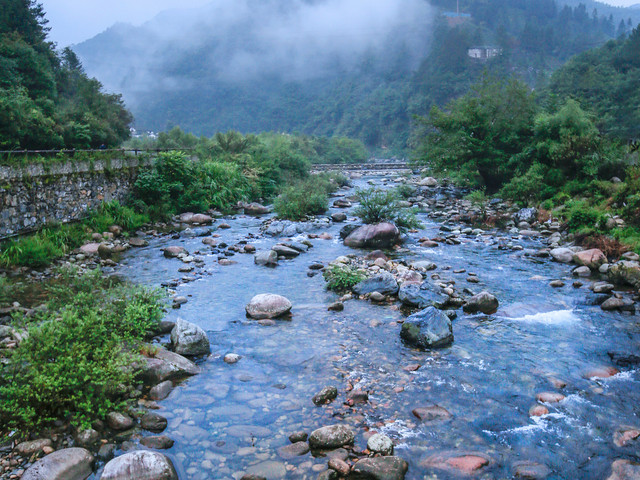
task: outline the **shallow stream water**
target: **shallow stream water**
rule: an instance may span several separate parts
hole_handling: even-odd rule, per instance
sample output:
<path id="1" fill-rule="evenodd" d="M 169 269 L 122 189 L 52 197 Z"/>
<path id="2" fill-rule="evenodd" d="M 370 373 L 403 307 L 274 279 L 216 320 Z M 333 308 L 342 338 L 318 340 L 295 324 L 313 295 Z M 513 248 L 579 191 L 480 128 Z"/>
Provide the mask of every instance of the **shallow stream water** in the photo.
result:
<path id="1" fill-rule="evenodd" d="M 325 290 L 323 275 L 307 276 L 311 263 L 331 261 L 341 255 L 359 252 L 343 246 L 338 233 L 342 224 L 331 224 L 327 229 L 333 240 L 312 240 L 314 247 L 293 260 L 281 261 L 276 269 L 255 266 L 252 255 L 238 254 L 230 258 L 238 263 L 222 267 L 201 238 L 153 239 L 148 247 L 129 252 L 116 273 L 132 281 L 152 286 L 188 275 L 198 278 L 175 288 L 190 301 L 167 315 L 169 319 L 183 318 L 202 327 L 210 336 L 212 355 L 199 361 L 202 373 L 179 384 L 158 411 L 170 420 L 165 434 L 176 441 L 168 452 L 183 480 L 239 479 L 243 472 L 258 473 L 271 478 L 314 478 L 326 467 L 326 458 L 314 458 L 309 454 L 289 461 L 278 458 L 277 449 L 289 443 L 288 434 L 343 422 L 355 427 L 357 448 L 366 448 L 365 431 L 382 431 L 396 442 L 396 454 L 409 462 L 408 478 L 459 478 L 452 472 L 421 465 L 422 460 L 444 451 L 479 452 L 491 458 L 491 464 L 476 475 L 481 478 L 512 478 L 515 463 L 528 460 L 548 466 L 556 479 L 600 479 L 608 477 L 613 459 L 638 457 L 638 446 L 615 447 L 613 433 L 622 425 L 640 426 L 640 373 L 627 369 L 612 378 L 601 380 L 583 378 L 588 369 L 611 364 L 607 352 L 637 353 L 640 337 L 639 317 L 621 313 L 603 313 L 599 307 L 585 305 L 586 287 L 573 288 L 570 267 L 526 255 L 528 250 L 542 248 L 541 240 L 515 240 L 524 251 L 500 250 L 496 239 L 505 233 L 461 237 L 461 245 L 442 245 L 432 249 L 420 248 L 417 238 L 438 236 L 440 225 L 421 214 L 424 229 L 410 235 L 401 259 L 435 261 L 440 278 L 456 280 L 457 289 L 488 290 L 498 297 L 501 307 L 494 316 L 460 314 L 454 322 L 454 343 L 450 348 L 421 352 L 407 347 L 400 341 L 398 320 L 405 318 L 398 305 L 377 305 L 361 300 L 347 301 L 343 312 L 329 312 L 326 307 L 339 297 Z M 284 294 L 294 305 L 291 319 L 266 328 L 246 318 L 244 306 L 259 293 Z M 244 239 L 262 251 L 283 239 L 261 235 L 260 226 L 265 219 L 240 216 L 224 220 L 232 228 L 214 231 L 230 246 Z M 554 391 L 550 377 L 566 381 L 565 400 L 549 407 L 550 414 L 532 419 L 528 414 L 538 392 Z M 179 273 L 180 260 L 163 258 L 161 248 L 176 244 L 203 255 L 206 265 L 190 274 Z M 411 413 L 415 407 L 437 403 L 454 415 L 450 422 L 422 423 Z M 327 406 L 315 407 L 310 398 L 328 384 L 337 386 L 339 399 Z M 350 407 L 343 404 L 350 388 L 369 391 L 369 403 Z M 479 275 L 480 285 L 466 284 L 467 273 L 452 273 L 460 268 Z M 222 360 L 227 352 L 243 356 L 237 364 L 229 365 Z M 554 279 L 566 279 L 567 286 L 555 290 L 547 284 Z M 418 363 L 422 367 L 411 373 L 402 367 Z"/>

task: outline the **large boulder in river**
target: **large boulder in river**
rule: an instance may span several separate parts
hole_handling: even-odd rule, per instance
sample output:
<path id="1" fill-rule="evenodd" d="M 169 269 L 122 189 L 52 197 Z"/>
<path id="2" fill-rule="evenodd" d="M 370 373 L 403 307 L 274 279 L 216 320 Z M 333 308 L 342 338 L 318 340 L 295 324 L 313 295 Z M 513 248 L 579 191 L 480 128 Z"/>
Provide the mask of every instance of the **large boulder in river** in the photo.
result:
<path id="1" fill-rule="evenodd" d="M 141 376 L 147 385 L 155 385 L 165 381 L 182 378 L 198 374 L 200 370 L 196 364 L 180 355 L 162 348 L 155 350 L 152 357 L 144 357 L 143 362 Z"/>
<path id="2" fill-rule="evenodd" d="M 207 335 L 202 328 L 194 324 L 179 318 L 171 332 L 171 342 L 175 353 L 182 355 L 191 356 L 202 355 L 210 353 L 210 344 Z"/>
<path id="3" fill-rule="evenodd" d="M 260 294 L 255 296 L 246 307 L 246 311 L 248 316 L 255 319 L 269 319 L 279 317 L 290 312 L 292 305 L 288 299 L 282 296 L 273 294 Z"/>
<path id="4" fill-rule="evenodd" d="M 640 464 L 629 460 L 624 459 L 620 459 L 613 462 L 612 467 L 611 466 L 612 471 L 611 475 L 606 480 L 640 480 Z"/>
<path id="5" fill-rule="evenodd" d="M 399 286 L 394 276 L 390 273 L 386 271 L 364 280 L 353 287 L 353 291 L 359 295 L 363 295 L 375 292 L 378 292 L 384 295 L 394 295 L 398 292 Z"/>
<path id="6" fill-rule="evenodd" d="M 254 202 L 255 203 L 246 204 L 244 207 L 244 213 L 248 215 L 256 216 L 265 214 L 269 213 L 269 208 L 262 205 Z"/>
<path id="7" fill-rule="evenodd" d="M 450 345 L 454 339 L 451 321 L 449 317 L 434 307 L 429 307 L 408 317 L 403 324 L 400 335 L 403 340 L 409 345 L 424 349 L 444 347 Z"/>
<path id="8" fill-rule="evenodd" d="M 463 307 L 463 310 L 467 313 L 476 313 L 480 312 L 486 314 L 494 313 L 499 308 L 499 302 L 496 297 L 488 292 L 484 291 L 468 299 L 466 303 Z"/>
<path id="9" fill-rule="evenodd" d="M 105 466 L 100 480 L 178 480 L 178 475 L 170 459 L 161 453 L 148 451 L 134 451 L 118 457 L 110 461 Z"/>
<path id="10" fill-rule="evenodd" d="M 573 259 L 574 252 L 568 248 L 561 247 L 557 248 L 551 250 L 550 253 L 551 257 L 556 261 L 562 263 L 572 263 Z"/>
<path id="11" fill-rule="evenodd" d="M 270 267 L 276 267 L 278 264 L 278 253 L 272 249 L 268 251 L 262 251 L 255 254 L 254 260 L 254 264 L 258 265 Z"/>
<path id="12" fill-rule="evenodd" d="M 355 439 L 355 435 L 352 429 L 345 425 L 330 425 L 318 429 L 312 432 L 309 438 L 309 443 L 312 449 L 327 450 L 336 449 L 348 445 L 353 445 Z"/>
<path id="13" fill-rule="evenodd" d="M 408 463 L 404 460 L 398 457 L 392 456 L 381 456 L 383 457 L 364 458 L 360 460 L 353 466 L 352 473 L 348 478 L 354 478 L 366 480 L 403 480 L 408 470 Z"/>
<path id="14" fill-rule="evenodd" d="M 640 288 L 640 264 L 636 261 L 622 260 L 610 266 L 607 272 L 610 281 L 614 283 L 623 285 L 626 284 L 630 285 L 637 289 Z"/>
<path id="15" fill-rule="evenodd" d="M 515 213 L 513 218 L 516 223 L 525 222 L 529 224 L 533 224 L 537 219 L 538 211 L 534 208 L 524 208 Z"/>
<path id="16" fill-rule="evenodd" d="M 83 448 L 67 448 L 52 453 L 42 458 L 36 462 L 26 471 L 22 477 L 23 480 L 84 480 L 92 474 L 92 466 L 94 459 L 93 455 L 87 450 Z"/>
<path id="17" fill-rule="evenodd" d="M 599 269 L 599 267 L 607 262 L 607 258 L 601 250 L 597 249 L 592 249 L 578 252 L 573 255 L 573 260 L 576 264 L 588 267 L 590 269 L 595 271 Z"/>
<path id="18" fill-rule="evenodd" d="M 354 248 L 390 248 L 399 240 L 399 231 L 396 226 L 391 223 L 384 222 L 378 224 L 362 226 L 356 229 L 347 236 L 344 241 L 344 245 Z"/>
<path id="19" fill-rule="evenodd" d="M 405 305 L 424 309 L 430 306 L 434 306 L 437 308 L 443 308 L 446 304 L 448 300 L 448 297 L 434 291 L 432 287 L 428 283 L 424 283 L 421 285 L 413 283 L 405 283 L 400 287 L 398 295 L 401 302 Z"/>

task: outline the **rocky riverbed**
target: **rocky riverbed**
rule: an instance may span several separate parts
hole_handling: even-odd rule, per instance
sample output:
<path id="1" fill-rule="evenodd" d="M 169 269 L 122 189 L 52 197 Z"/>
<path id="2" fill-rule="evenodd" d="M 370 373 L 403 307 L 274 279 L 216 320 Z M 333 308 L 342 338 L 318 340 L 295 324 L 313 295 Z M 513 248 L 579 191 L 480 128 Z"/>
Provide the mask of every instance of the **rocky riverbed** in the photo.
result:
<path id="1" fill-rule="evenodd" d="M 138 411 L 124 418 L 115 415 L 97 430 L 90 454 L 100 452 L 91 478 L 122 479 L 127 464 L 149 465 L 165 472 L 155 478 L 205 479 L 354 477 L 387 479 L 450 478 L 640 478 L 638 459 L 640 380 L 637 370 L 640 325 L 635 314 L 637 258 L 630 253 L 621 262 L 572 246 L 558 222 L 495 200 L 483 207 L 462 199 L 462 192 L 432 180 L 394 175 L 354 178 L 355 186 L 413 184 L 418 190 L 405 204 L 421 208 L 422 229 L 407 234 L 399 246 L 375 252 L 345 246 L 343 239 L 359 224 L 350 212 L 355 204 L 350 187 L 338 192 L 328 216 L 301 223 L 282 222 L 254 206 L 234 217 L 218 219 L 197 218 L 205 225 L 191 225 L 193 217 L 183 216 L 185 230 L 171 235 L 148 231 L 129 248 L 115 238 L 109 253 L 98 244 L 72 258 L 79 265 L 102 255 L 102 267 L 131 281 L 169 288 L 174 308 L 167 317 L 166 332 L 155 341 L 192 359 L 183 362 L 167 350 L 148 360 L 161 372 L 174 362 L 191 375 L 155 375 L 141 395 Z M 331 264 L 353 266 L 369 278 L 351 292 L 338 294 L 327 291 L 321 272 Z M 31 446 L 30 453 L 11 452 L 3 478 L 18 478 L 45 448 L 62 452 L 83 442 L 76 439 Z M 434 331 L 412 336 L 408 325 L 426 325 Z M 84 451 L 72 451 L 80 468 L 89 461 Z"/>

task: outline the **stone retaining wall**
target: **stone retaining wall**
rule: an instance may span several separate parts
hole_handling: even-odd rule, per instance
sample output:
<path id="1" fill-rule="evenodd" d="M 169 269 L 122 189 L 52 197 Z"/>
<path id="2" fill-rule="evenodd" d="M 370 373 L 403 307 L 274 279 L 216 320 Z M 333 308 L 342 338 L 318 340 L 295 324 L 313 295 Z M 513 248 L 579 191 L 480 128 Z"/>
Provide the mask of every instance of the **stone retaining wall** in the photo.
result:
<path id="1" fill-rule="evenodd" d="M 71 162 L 50 165 L 36 164 L 20 167 L 0 167 L 0 238 L 34 230 L 53 222 L 64 223 L 82 219 L 87 210 L 98 207 L 101 202 L 114 200 L 123 201 L 128 194 L 136 178 L 139 167 L 150 164 L 150 160 L 132 157 L 124 159 Z"/>

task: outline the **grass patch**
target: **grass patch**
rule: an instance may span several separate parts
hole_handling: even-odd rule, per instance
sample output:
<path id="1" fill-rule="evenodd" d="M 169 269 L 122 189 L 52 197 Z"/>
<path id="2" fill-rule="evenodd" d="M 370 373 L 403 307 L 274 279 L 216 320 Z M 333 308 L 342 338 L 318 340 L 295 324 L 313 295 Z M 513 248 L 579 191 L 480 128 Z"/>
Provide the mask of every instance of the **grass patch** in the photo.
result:
<path id="1" fill-rule="evenodd" d="M 360 205 L 354 210 L 354 214 L 359 217 L 366 224 L 375 224 L 383 222 L 389 222 L 393 223 L 402 231 L 422 227 L 415 215 L 416 210 L 403 208 L 399 205 L 399 199 L 397 193 L 391 190 L 382 191 L 373 187 L 372 188 L 355 191 Z"/>
<path id="2" fill-rule="evenodd" d="M 0 265 L 4 267 L 23 266 L 34 268 L 44 267 L 87 242 L 93 232 L 103 233 L 112 225 L 119 225 L 127 232 L 135 231 L 150 220 L 147 215 L 136 213 L 132 208 L 121 206 L 117 201 L 103 203 L 97 210 L 91 211 L 86 219 L 79 223 L 51 225 L 33 234 L 9 240 L 0 245 Z"/>
<path id="3" fill-rule="evenodd" d="M 309 177 L 295 184 L 285 188 L 281 194 L 276 199 L 274 203 L 274 209 L 279 218 L 293 220 L 302 220 L 311 215 L 319 215 L 325 213 L 328 207 L 328 194 L 334 192 L 340 187 L 348 184 L 348 180 L 344 175 L 337 173 L 320 173 Z"/>
<path id="4" fill-rule="evenodd" d="M 342 292 L 351 290 L 356 285 L 367 278 L 367 276 L 354 267 L 348 266 L 332 265 L 326 269 L 323 273 L 327 289 L 337 292 Z"/>
<path id="5" fill-rule="evenodd" d="M 92 420 L 104 418 L 108 412 L 122 407 L 136 381 L 136 370 L 132 366 L 137 358 L 141 343 L 163 315 L 162 294 L 158 291 L 122 284 L 103 276 L 98 270 L 78 277 L 74 271 L 68 271 L 62 282 L 52 288 L 50 301 L 45 311 L 30 319 L 16 318 L 14 328 L 28 332 L 16 350 L 9 351 L 5 364 L 0 364 L 0 377 L 4 380 L 0 386 L 0 429 L 17 429 L 25 432 L 44 427 L 57 420 L 69 420 L 75 427 L 89 427 Z"/>

